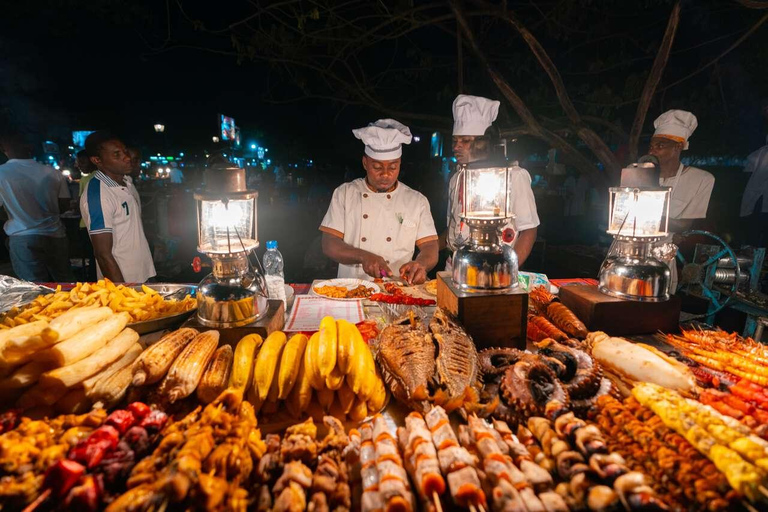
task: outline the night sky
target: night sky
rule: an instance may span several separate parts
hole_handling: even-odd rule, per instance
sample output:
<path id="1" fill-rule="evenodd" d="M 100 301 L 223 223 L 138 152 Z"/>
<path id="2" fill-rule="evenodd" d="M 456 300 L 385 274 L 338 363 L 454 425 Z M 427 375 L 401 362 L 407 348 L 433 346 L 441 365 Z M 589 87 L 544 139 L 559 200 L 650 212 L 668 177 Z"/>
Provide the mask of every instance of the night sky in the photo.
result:
<path id="1" fill-rule="evenodd" d="M 249 2 L 169 1 L 172 17 L 168 27 L 165 2 L 146 0 L 110 0 L 90 1 L 52 1 L 2 2 L 5 22 L 0 39 L 0 102 L 6 122 L 63 141 L 71 129 L 113 129 L 130 141 L 153 151 L 160 143 L 181 152 L 210 145 L 210 137 L 217 132 L 216 117 L 219 112 L 234 117 L 243 131 L 245 145 L 253 141 L 274 148 L 286 158 L 308 158 L 351 161 L 359 159 L 359 145 L 349 131 L 383 115 L 359 106 L 342 108 L 327 101 L 307 100 L 298 103 L 274 104 L 263 100 L 270 87 L 268 66 L 258 62 L 238 63 L 235 57 L 192 49 L 152 50 L 164 46 L 169 30 L 174 44 L 200 40 L 213 51 L 230 52 L 232 48 L 226 36 L 215 39 L 198 37 L 192 25 L 180 13 L 180 4 L 193 19 L 204 19 L 208 28 L 223 27 L 253 10 Z M 744 121 L 736 124 L 745 131 L 734 139 L 751 148 L 762 140 L 762 121 L 756 111 L 760 98 L 767 95 L 765 77 L 750 76 L 740 63 L 747 59 L 758 40 L 749 42 L 722 61 L 724 95 L 731 104 L 730 115 Z M 676 48 L 689 48 L 717 33 L 710 26 L 719 15 L 702 16 L 691 2 L 686 3 Z M 721 43 L 688 51 L 685 62 L 677 58 L 664 77 L 678 77 L 722 49 L 737 36 L 732 35 Z M 736 7 L 723 3 L 730 10 L 720 30 L 725 34 L 738 34 L 752 14 L 756 20 L 763 11 L 744 11 L 733 16 Z M 664 96 L 666 106 L 707 82 L 704 76 L 672 91 Z M 568 62 L 581 57 L 575 51 L 557 64 L 564 66 L 564 76 L 569 86 L 579 77 L 568 72 Z M 511 79 L 548 87 L 545 77 L 524 75 Z M 160 141 L 151 127 L 156 121 L 166 124 L 165 140 Z M 668 6 L 661 2 L 651 2 L 659 11 L 662 23 L 653 26 L 660 30 Z M 445 98 L 437 104 L 449 117 L 450 100 Z M 556 43 L 547 43 L 556 59 L 565 52 L 558 53 Z M 482 92 L 501 97 L 488 83 Z M 712 113 L 709 127 L 718 122 L 718 113 Z M 454 83 L 437 83 L 435 87 L 454 87 Z M 646 128 L 658 113 L 651 110 Z M 638 66 L 648 66 L 648 60 L 639 60 Z M 765 40 L 766 27 L 761 28 L 760 37 Z M 731 125 L 723 133 L 734 133 Z M 509 106 L 503 105 L 501 119 Z M 566 40 L 560 50 L 573 42 Z M 696 112 L 703 119 L 707 113 Z"/>

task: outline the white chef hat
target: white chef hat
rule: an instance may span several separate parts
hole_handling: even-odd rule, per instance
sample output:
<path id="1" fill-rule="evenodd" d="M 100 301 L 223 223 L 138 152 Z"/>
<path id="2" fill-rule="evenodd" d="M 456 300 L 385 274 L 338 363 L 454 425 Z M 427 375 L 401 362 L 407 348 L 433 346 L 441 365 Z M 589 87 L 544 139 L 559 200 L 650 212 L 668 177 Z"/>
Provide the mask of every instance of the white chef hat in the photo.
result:
<path id="1" fill-rule="evenodd" d="M 458 95 L 454 101 L 452 107 L 454 120 L 453 135 L 482 136 L 497 118 L 500 102 L 482 97 L 466 95 Z"/>
<path id="2" fill-rule="evenodd" d="M 684 143 L 683 149 L 687 150 L 689 146 L 688 140 L 698 126 L 697 117 L 690 112 L 681 110 L 669 110 L 658 117 L 654 122 L 655 131 L 653 136 L 667 138 L 674 141 Z"/>
<path id="3" fill-rule="evenodd" d="M 381 119 L 365 127 L 352 130 L 355 137 L 363 141 L 365 145 L 365 154 L 370 157 L 376 160 L 393 160 L 401 157 L 402 153 L 402 144 L 410 144 L 412 137 L 411 133 L 408 127 L 397 121 L 392 119 Z"/>

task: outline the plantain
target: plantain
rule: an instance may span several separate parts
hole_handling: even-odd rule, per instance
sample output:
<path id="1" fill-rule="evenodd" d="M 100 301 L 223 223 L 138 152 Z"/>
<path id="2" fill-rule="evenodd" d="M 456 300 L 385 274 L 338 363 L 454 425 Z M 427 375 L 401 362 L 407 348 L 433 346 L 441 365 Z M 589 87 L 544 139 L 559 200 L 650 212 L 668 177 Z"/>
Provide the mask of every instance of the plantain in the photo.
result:
<path id="1" fill-rule="evenodd" d="M 242 390 L 248 389 L 251 383 L 254 366 L 254 361 L 257 351 L 263 342 L 262 336 L 255 334 L 249 334 L 244 337 L 238 342 L 234 352 L 233 367 L 229 383 L 231 387 Z"/>
<path id="2" fill-rule="evenodd" d="M 320 374 L 318 364 L 318 348 L 320 335 L 317 331 L 309 339 L 304 355 L 304 362 L 306 374 L 311 386 L 316 390 L 320 390 L 325 388 L 325 379 Z"/>
<path id="3" fill-rule="evenodd" d="M 382 410 L 386 402 L 386 388 L 382 379 L 378 372 L 376 372 L 376 376 L 374 390 L 367 402 L 367 409 L 373 414 L 374 414 Z"/>
<path id="4" fill-rule="evenodd" d="M 354 339 L 357 337 L 363 338 L 355 325 L 344 319 L 337 320 L 338 340 L 337 363 L 338 368 L 345 374 L 349 372 L 350 362 L 354 360 L 355 354 L 354 350 L 355 346 Z"/>
<path id="5" fill-rule="evenodd" d="M 302 360 L 296 382 L 288 397 L 289 411 L 293 410 L 296 411 L 295 416 L 298 417 L 302 412 L 306 411 L 312 397 L 312 389 L 307 374 L 304 360 Z"/>
<path id="6" fill-rule="evenodd" d="M 375 368 L 369 366 L 369 361 L 366 355 L 370 355 L 370 351 L 364 341 L 360 340 L 354 339 L 354 351 L 355 355 L 354 359 L 350 360 L 347 377 L 347 383 L 356 395 L 365 395 L 366 400 L 369 394 L 372 385 L 366 382 L 370 377 L 369 372 L 374 372 Z"/>
<path id="7" fill-rule="evenodd" d="M 338 366 L 336 366 L 331 373 L 326 377 L 325 382 L 325 386 L 329 389 L 334 390 L 338 390 L 344 384 L 345 376 L 342 372 Z"/>
<path id="8" fill-rule="evenodd" d="M 341 404 L 338 395 L 333 401 L 329 409 L 329 415 L 339 419 L 340 421 L 344 421 L 345 413 Z"/>
<path id="9" fill-rule="evenodd" d="M 247 391 L 246 396 L 247 401 L 251 403 L 254 409 L 254 414 L 258 414 L 262 406 L 263 402 L 259 397 L 258 390 L 254 386 L 250 386 Z"/>
<path id="10" fill-rule="evenodd" d="M 346 383 L 341 386 L 337 392 L 338 397 L 340 405 L 343 410 L 344 414 L 349 414 L 349 413 L 353 406 L 356 398 L 354 393 L 350 387 Z"/>
<path id="11" fill-rule="evenodd" d="M 373 395 L 376 387 L 376 381 L 378 380 L 376 366 L 371 352 L 367 345 L 362 339 L 356 341 L 356 348 L 361 354 L 359 357 L 364 360 L 363 367 L 363 383 L 360 392 L 360 396 L 364 397 L 367 400 Z"/>
<path id="12" fill-rule="evenodd" d="M 275 376 L 276 370 L 281 353 L 287 341 L 286 335 L 280 331 L 275 331 L 268 336 L 264 342 L 257 356 L 254 368 L 253 387 L 257 393 L 261 402 L 265 401 L 269 393 L 270 387 Z"/>
<path id="13" fill-rule="evenodd" d="M 308 339 L 304 334 L 296 334 L 286 344 L 281 357 L 278 375 L 278 398 L 283 400 L 288 397 L 296 382 L 303 359 Z"/>
<path id="14" fill-rule="evenodd" d="M 337 349 L 338 345 L 337 334 L 337 328 L 335 320 L 331 316 L 326 316 L 321 320 L 319 332 L 318 353 L 318 361 L 317 363 L 321 378 L 325 379 L 331 373 L 336 365 Z"/>
<path id="15" fill-rule="evenodd" d="M 324 389 L 318 391 L 317 394 L 318 398 L 318 402 L 323 408 L 327 413 L 334 399 L 335 394 L 334 390 Z"/>
<path id="16" fill-rule="evenodd" d="M 368 415 L 367 406 L 365 401 L 358 398 L 355 402 L 352 408 L 349 413 L 349 418 L 350 420 L 359 422 L 364 420 Z"/>

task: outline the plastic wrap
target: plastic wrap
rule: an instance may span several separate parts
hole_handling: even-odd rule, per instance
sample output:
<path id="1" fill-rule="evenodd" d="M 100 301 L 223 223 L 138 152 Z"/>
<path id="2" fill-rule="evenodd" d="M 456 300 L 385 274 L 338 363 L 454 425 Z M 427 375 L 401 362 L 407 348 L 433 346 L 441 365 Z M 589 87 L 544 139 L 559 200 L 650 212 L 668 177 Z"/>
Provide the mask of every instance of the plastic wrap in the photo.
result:
<path id="1" fill-rule="evenodd" d="M 5 275 L 0 275 L 0 313 L 7 311 L 11 308 L 24 305 L 30 302 L 40 295 L 50 293 L 56 291 L 46 287 L 30 282 L 21 280 Z"/>

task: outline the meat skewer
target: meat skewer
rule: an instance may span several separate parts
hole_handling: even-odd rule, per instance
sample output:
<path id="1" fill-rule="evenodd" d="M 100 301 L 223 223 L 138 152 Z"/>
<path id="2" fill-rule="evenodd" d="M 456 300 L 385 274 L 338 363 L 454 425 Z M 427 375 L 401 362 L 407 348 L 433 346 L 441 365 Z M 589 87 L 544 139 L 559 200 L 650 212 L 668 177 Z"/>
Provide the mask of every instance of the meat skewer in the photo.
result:
<path id="1" fill-rule="evenodd" d="M 486 497 L 482 487 L 478 473 L 475 468 L 476 462 L 467 449 L 459 445 L 458 439 L 451 426 L 446 412 L 441 406 L 434 406 L 425 416 L 425 421 L 432 434 L 432 439 L 437 452 L 439 466 L 443 474 L 447 476 L 448 486 L 453 500 L 457 505 L 475 510 L 479 509 L 483 511 L 486 504 Z"/>
<path id="2" fill-rule="evenodd" d="M 361 510 L 364 512 L 378 512 L 384 510 L 384 503 L 379 492 L 379 475 L 376 466 L 376 457 L 375 448 L 373 442 L 373 430 L 370 423 L 365 423 L 360 428 L 361 439 L 360 458 L 362 485 L 363 491 L 361 499 Z"/>
<path id="3" fill-rule="evenodd" d="M 406 471 L 403 466 L 403 461 L 394 438 L 389 431 L 385 421 L 381 415 L 376 415 L 373 420 L 372 434 L 374 439 L 375 457 L 375 464 L 379 477 L 378 489 L 386 512 L 404 511 L 409 512 L 415 509 L 414 498 L 410 490 Z"/>
<path id="4" fill-rule="evenodd" d="M 398 439 L 405 458 L 405 466 L 410 474 L 422 501 L 431 503 L 437 511 L 442 511 L 440 497 L 445 491 L 446 485 L 440 470 L 437 454 L 430 432 L 421 414 L 414 411 L 405 418 L 406 427 L 398 429 Z"/>

